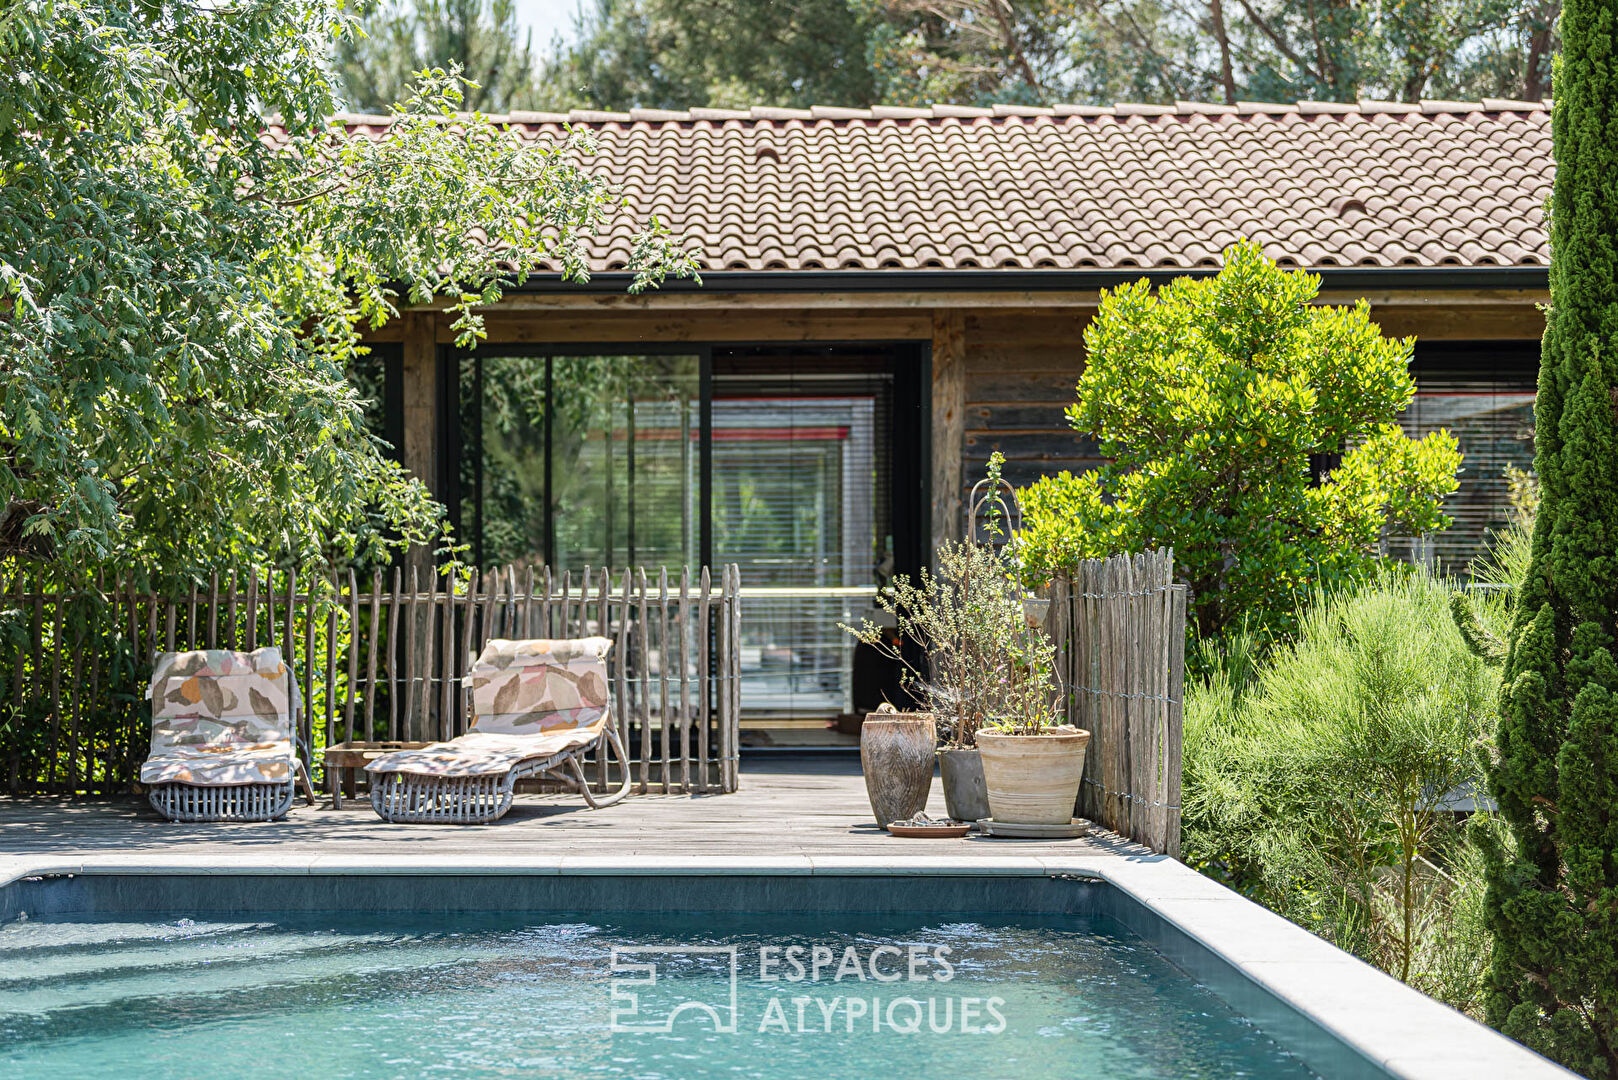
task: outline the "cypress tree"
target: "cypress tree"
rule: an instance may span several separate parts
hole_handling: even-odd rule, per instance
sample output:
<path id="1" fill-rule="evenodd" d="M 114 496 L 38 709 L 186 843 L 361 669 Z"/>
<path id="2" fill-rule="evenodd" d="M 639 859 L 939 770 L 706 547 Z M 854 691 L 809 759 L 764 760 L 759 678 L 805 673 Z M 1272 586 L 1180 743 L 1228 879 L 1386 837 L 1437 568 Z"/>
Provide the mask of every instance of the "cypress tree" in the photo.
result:
<path id="1" fill-rule="evenodd" d="M 1490 848 L 1488 911 L 1495 944 L 1486 993 L 1488 1020 L 1500 1030 L 1589 1077 L 1618 1080 L 1618 658 L 1618 267 L 1618 0 L 1566 0 L 1561 17 L 1563 51 L 1554 80 L 1553 134 L 1557 166 L 1550 213 L 1551 297 L 1536 407 L 1536 467 L 1543 487 L 1529 571 L 1518 595 L 1504 674 L 1497 760 L 1489 782 L 1514 843 Z"/>

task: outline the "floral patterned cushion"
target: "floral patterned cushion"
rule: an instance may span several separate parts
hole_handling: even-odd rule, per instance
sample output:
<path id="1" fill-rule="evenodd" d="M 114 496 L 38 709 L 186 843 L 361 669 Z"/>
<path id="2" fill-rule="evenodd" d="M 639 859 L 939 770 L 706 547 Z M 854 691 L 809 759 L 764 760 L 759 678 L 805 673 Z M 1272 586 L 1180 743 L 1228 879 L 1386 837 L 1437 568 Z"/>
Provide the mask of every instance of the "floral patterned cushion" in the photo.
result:
<path id="1" fill-rule="evenodd" d="M 153 720 L 150 756 L 141 771 L 141 783 L 183 782 L 207 787 L 286 781 L 293 768 L 291 680 L 278 648 L 268 647 L 249 652 L 213 650 L 161 654 L 156 662 L 148 694 L 152 701 Z"/>
<path id="2" fill-rule="evenodd" d="M 491 640 L 466 677 L 474 708 L 471 730 L 456 739 L 415 750 L 400 751 L 378 757 L 366 765 L 367 772 L 451 776 L 472 776 L 504 773 L 520 763 L 591 745 L 600 735 L 612 713 L 605 661 L 612 643 L 603 637 L 567 640 Z"/>
<path id="3" fill-rule="evenodd" d="M 294 750 L 290 740 L 255 744 L 242 744 L 226 747 L 206 746 L 170 748 L 160 755 L 155 752 L 142 766 L 140 780 L 147 785 L 175 782 L 207 787 L 287 782 L 293 775 Z"/>
<path id="4" fill-rule="evenodd" d="M 598 723 L 588 728 L 571 728 L 542 735 L 514 735 L 473 731 L 449 741 L 437 743 L 419 749 L 400 751 L 378 757 L 365 766 L 367 771 L 375 774 L 402 773 L 429 776 L 465 777 L 503 774 L 523 762 L 548 758 L 567 750 L 583 749 L 595 742 L 607 722 L 604 711 Z"/>
<path id="5" fill-rule="evenodd" d="M 472 696 L 473 720 L 470 729 L 490 733 L 533 735 L 561 729 L 592 726 L 609 705 L 606 659 L 612 644 L 605 636 L 570 640 L 490 640 L 466 677 Z"/>

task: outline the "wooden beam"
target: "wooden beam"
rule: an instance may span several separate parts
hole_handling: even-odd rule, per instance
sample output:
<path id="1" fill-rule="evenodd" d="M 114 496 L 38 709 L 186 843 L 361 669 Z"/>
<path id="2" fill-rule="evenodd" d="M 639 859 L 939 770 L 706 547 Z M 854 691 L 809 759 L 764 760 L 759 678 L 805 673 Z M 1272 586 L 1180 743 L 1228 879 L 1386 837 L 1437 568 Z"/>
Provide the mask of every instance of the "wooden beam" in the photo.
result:
<path id="1" fill-rule="evenodd" d="M 944 541 L 960 537 L 963 526 L 961 508 L 963 482 L 962 461 L 965 413 L 966 353 L 965 315 L 958 311 L 937 311 L 932 316 L 931 482 L 933 505 L 931 531 L 934 552 Z"/>
<path id="2" fill-rule="evenodd" d="M 401 322 L 403 346 L 403 445 L 400 450 L 404 465 L 436 495 L 441 494 L 436 465 L 438 437 L 436 319 L 434 313 L 413 311 L 405 314 Z"/>
<path id="3" fill-rule="evenodd" d="M 1099 293 L 1091 292 L 783 293 L 670 293 L 636 297 L 614 294 L 514 294 L 485 310 L 490 343 L 525 344 L 604 342 L 924 340 L 930 338 L 932 310 L 965 311 L 975 324 L 1016 328 L 1019 322 L 1075 321 L 1079 327 L 1095 313 Z M 1363 294 L 1340 290 L 1321 293 L 1318 302 L 1344 306 L 1367 298 L 1377 319 L 1396 333 L 1439 339 L 1540 337 L 1544 317 L 1537 305 L 1549 301 L 1545 291 L 1493 289 L 1436 293 L 1392 289 Z M 430 306 L 409 310 L 406 316 L 431 317 L 439 344 L 453 343 L 448 320 Z M 364 336 L 371 342 L 402 342 L 409 332 L 402 317 Z"/>
<path id="4" fill-rule="evenodd" d="M 933 332 L 930 311 L 853 310 L 830 312 L 791 310 L 754 311 L 742 305 L 725 311 L 586 313 L 492 312 L 485 318 L 489 344 L 743 342 L 928 340 Z M 452 343 L 453 334 L 441 319 L 438 332 L 439 343 Z"/>
<path id="5" fill-rule="evenodd" d="M 1064 310 L 1099 307 L 1100 290 L 910 291 L 847 291 L 831 286 L 818 292 L 728 292 L 708 289 L 692 292 L 650 292 L 633 297 L 625 293 L 556 292 L 507 294 L 486 312 L 559 312 L 616 314 L 804 310 L 887 310 L 925 312 L 942 308 L 969 310 Z M 1317 302 L 1337 305 L 1352 304 L 1363 296 L 1375 306 L 1531 306 L 1549 301 L 1546 290 L 1493 288 L 1441 291 L 1402 289 L 1359 290 L 1323 289 Z M 441 302 L 407 310 L 438 310 Z"/>
<path id="6" fill-rule="evenodd" d="M 1544 312 L 1533 305 L 1455 305 L 1431 303 L 1425 306 L 1404 307 L 1373 305 L 1371 317 L 1388 335 L 1397 337 L 1414 336 L 1422 340 L 1524 340 L 1542 338 L 1545 326 Z"/>

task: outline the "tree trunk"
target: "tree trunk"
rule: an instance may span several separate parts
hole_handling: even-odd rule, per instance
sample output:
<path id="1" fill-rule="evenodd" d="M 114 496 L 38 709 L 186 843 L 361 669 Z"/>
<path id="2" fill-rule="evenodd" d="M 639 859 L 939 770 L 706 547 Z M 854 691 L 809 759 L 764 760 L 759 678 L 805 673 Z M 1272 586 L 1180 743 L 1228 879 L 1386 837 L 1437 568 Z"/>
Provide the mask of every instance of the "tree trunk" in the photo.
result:
<path id="1" fill-rule="evenodd" d="M 1222 0 L 1210 0 L 1210 13 L 1211 29 L 1219 48 L 1220 56 L 1220 78 L 1226 105 L 1234 105 L 1237 99 L 1237 95 L 1233 72 L 1230 41 L 1224 18 Z"/>

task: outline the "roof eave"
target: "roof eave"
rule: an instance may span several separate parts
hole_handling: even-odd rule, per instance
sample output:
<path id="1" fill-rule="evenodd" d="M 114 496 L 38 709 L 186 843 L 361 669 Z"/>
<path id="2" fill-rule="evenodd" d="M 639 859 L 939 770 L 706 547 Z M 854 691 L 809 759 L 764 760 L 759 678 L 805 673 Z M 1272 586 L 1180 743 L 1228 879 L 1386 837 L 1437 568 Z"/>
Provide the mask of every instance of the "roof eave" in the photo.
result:
<path id="1" fill-rule="evenodd" d="M 1217 268 L 1089 268 L 1069 270 L 988 269 L 703 271 L 701 286 L 689 280 L 665 280 L 660 291 L 717 293 L 908 292 L 1080 292 L 1113 287 L 1147 278 L 1156 286 L 1181 277 L 1207 277 L 1218 273 Z M 1465 290 L 1543 290 L 1549 287 L 1547 266 L 1465 266 L 1401 267 L 1317 267 L 1304 269 L 1321 277 L 1323 290 L 1388 289 L 1442 292 Z M 559 274 L 534 274 L 525 283 L 507 288 L 508 293 L 622 293 L 635 278 L 628 272 L 602 272 L 583 283 L 564 281 Z"/>

